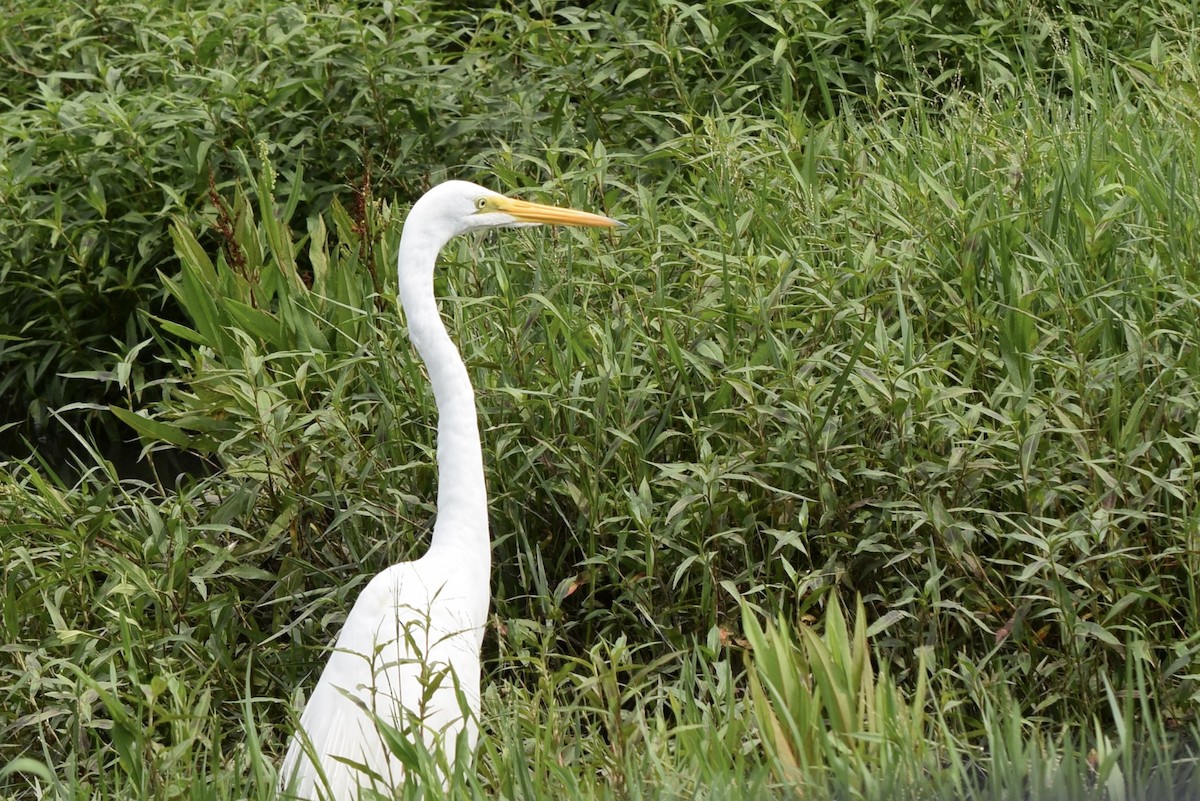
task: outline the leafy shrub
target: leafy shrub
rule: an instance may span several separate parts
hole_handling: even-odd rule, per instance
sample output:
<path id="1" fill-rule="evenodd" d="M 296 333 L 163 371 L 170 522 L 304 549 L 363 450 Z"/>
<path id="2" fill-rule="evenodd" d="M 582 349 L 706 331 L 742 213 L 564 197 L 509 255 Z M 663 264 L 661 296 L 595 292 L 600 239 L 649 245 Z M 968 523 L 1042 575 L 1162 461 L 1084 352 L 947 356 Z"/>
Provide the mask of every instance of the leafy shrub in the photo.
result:
<path id="1" fill-rule="evenodd" d="M 935 24 L 975 25 L 978 34 L 937 39 L 911 9 L 875 4 L 821 17 L 808 5 L 600 6 L 503 10 L 413 6 L 373 30 L 352 12 L 274 9 L 236 31 L 237 8 L 143 15 L 138 28 L 114 14 L 71 24 L 126 43 L 152 30 L 185 31 L 162 40 L 231 65 L 259 47 L 272 58 L 224 83 L 217 65 L 146 71 L 145 98 L 179 79 L 221 111 L 204 158 L 177 184 L 188 192 L 128 219 L 136 195 L 104 186 L 105 222 L 65 156 L 33 183 L 34 150 L 57 124 L 28 94 L 35 71 L 16 71 L 13 116 L 34 126 L 3 139 L 10 187 L 4 283 L 5 391 L 72 366 L 29 347 L 39 326 L 105 325 L 79 353 L 102 351 L 112 393 L 100 404 L 95 383 L 76 378 L 49 407 L 76 396 L 140 432 L 156 467 L 171 448 L 199 453 L 215 468 L 209 476 L 125 483 L 94 453 L 78 482 L 58 482 L 25 465 L 0 472 L 7 641 L 4 758 L 37 759 L 87 784 L 116 764 L 141 795 L 181 793 L 180 766 L 210 759 L 270 787 L 264 761 L 284 738 L 285 703 L 298 700 L 359 586 L 379 566 L 418 554 L 433 508 L 433 407 L 395 311 L 391 260 L 402 209 L 337 188 L 346 183 L 405 198 L 448 172 L 614 214 L 632 224 L 618 239 L 541 231 L 454 244 L 438 272 L 444 313 L 479 390 L 495 546 L 495 617 L 486 642 L 497 745 L 483 756 L 489 784 L 517 797 L 532 773 L 566 795 L 603 796 L 674 765 L 720 778 L 760 765 L 731 654 L 746 606 L 793 622 L 835 592 L 859 592 L 872 623 L 871 648 L 903 690 L 913 688 L 924 648 L 943 758 L 976 757 L 986 745 L 1024 765 L 1070 758 L 1085 791 L 1093 745 L 1106 782 L 1134 775 L 1124 732 L 1158 716 L 1189 732 L 1197 672 L 1195 522 L 1197 228 L 1196 45 L 1181 9 L 1166 4 L 1016 18 L 1030 7 L 938 9 Z M 77 269 L 57 244 L 84 239 L 98 225 L 94 250 L 137 260 L 129 282 L 164 297 L 127 323 L 58 307 L 54 288 L 25 301 L 25 289 Z M 71 25 L 16 14 L 0 22 L 22 59 L 75 59 Z M 761 33 L 786 12 L 835 32 L 818 61 Z M 54 196 L 65 198 L 60 228 L 14 223 L 53 214 Z M 380 158 L 371 142 L 389 126 L 396 159 Z M 191 134 L 161 117 L 141 137 Z M 58 77 L 59 94 L 81 97 L 83 79 Z M 1030 741 L 1035 727 L 1068 730 L 1062 739 Z M 858 36 L 870 19 L 881 46 Z"/>
<path id="2" fill-rule="evenodd" d="M 0 407 L 6 419 L 27 421 L 14 433 L 34 438 L 44 451 L 64 441 L 47 430 L 50 412 L 73 401 L 72 415 L 88 411 L 111 359 L 151 336 L 143 311 L 176 315 L 155 277 L 177 271 L 166 229 L 171 215 L 197 212 L 213 175 L 221 188 L 238 167 L 235 154 L 271 140 L 276 169 L 289 180 L 307 165 L 298 200 L 301 213 L 326 209 L 332 194 L 371 167 L 379 196 L 413 197 L 432 176 L 486 164 L 505 184 L 550 180 L 561 168 L 552 154 L 603 143 L 611 153 L 650 154 L 705 115 L 746 108 L 834 117 L 844 103 L 893 107 L 920 93 L 962 86 L 983 91 L 1080 68 L 1078 47 L 1069 62 L 1059 58 L 1069 37 L 1098 53 L 1114 47 L 1140 57 L 1181 19 L 1175 6 L 1139 7 L 1136 27 L 1116 25 L 1122 14 L 1087 8 L 1096 30 L 1084 30 L 1071 9 L 1014 3 L 940 5 L 927 10 L 910 4 L 716 3 L 650 8 L 635 3 L 544 4 L 519 14 L 507 7 L 468 10 L 436 3 L 306 8 L 287 3 L 200 3 L 181 10 L 150 3 L 103 3 L 22 10 L 0 19 L 0 44 L 14 66 L 0 77 L 0 95 L 10 99 L 0 118 L 0 260 L 5 264 L 0 290 Z M 642 181 L 669 176 L 669 164 L 650 157 Z M 154 346 L 140 352 L 138 367 L 153 366 Z"/>

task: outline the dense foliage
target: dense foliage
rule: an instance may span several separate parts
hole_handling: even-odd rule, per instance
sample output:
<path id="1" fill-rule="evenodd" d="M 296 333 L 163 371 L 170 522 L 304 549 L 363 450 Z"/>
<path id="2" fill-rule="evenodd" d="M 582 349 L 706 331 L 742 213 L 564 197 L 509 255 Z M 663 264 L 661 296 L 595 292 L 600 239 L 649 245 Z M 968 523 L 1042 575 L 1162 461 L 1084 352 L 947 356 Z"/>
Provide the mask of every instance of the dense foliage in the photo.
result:
<path id="1" fill-rule="evenodd" d="M 620 236 L 534 230 L 457 243 L 446 252 L 437 287 L 480 396 L 497 566 L 481 771 L 458 790 L 513 798 L 778 793 L 896 797 L 910 791 L 993 798 L 1168 786 L 1188 770 L 1200 662 L 1196 478 L 1200 405 L 1195 309 L 1200 295 L 1200 36 L 1189 4 L 617 3 L 469 8 L 443 4 L 144 3 L 18 9 L 0 21 L 0 408 L 44 459 L 8 462 L 1 473 L 0 789 L 17 796 L 270 797 L 272 766 L 327 645 L 370 571 L 418 553 L 434 511 L 433 402 L 396 308 L 392 261 L 405 206 L 427 184 L 452 176 L 616 216 L 631 224 Z M 136 481 L 107 456 L 135 432 L 148 451 Z M 205 462 L 193 475 L 173 475 L 179 451 Z M 864 599 L 848 628 L 837 607 Z"/>
<path id="2" fill-rule="evenodd" d="M 379 193 L 412 199 L 433 176 L 508 166 L 500 181 L 517 185 L 553 179 L 565 169 L 552 154 L 602 143 L 608 150 L 641 158 L 638 180 L 650 184 L 671 170 L 660 147 L 713 113 L 834 118 L 844 107 L 883 110 L 964 87 L 988 94 L 1032 82 L 1050 96 L 1070 93 L 1092 54 L 1113 50 L 1140 61 L 1166 52 L 1190 14 L 1190 6 L 1092 3 L 1044 7 L 1035 3 L 869 4 L 769 3 L 534 5 L 524 14 L 505 8 L 466 9 L 434 3 L 297 7 L 288 3 L 102 3 L 29 5 L 5 14 L 1 23 L 0 120 L 0 263 L 4 264 L 0 292 L 0 407 L 6 419 L 26 422 L 8 436 L 10 453 L 22 434 L 50 450 L 62 437 L 49 414 L 68 402 L 95 400 L 96 384 L 69 375 L 94 371 L 107 354 L 122 354 L 152 333 L 140 310 L 159 308 L 164 300 L 156 270 L 176 270 L 167 230 L 170 215 L 203 212 L 210 180 L 223 188 L 236 177 L 237 152 L 268 140 L 282 175 L 302 174 L 300 209 L 320 210 L 370 163 Z M 75 408 L 77 422 L 96 420 Z"/>

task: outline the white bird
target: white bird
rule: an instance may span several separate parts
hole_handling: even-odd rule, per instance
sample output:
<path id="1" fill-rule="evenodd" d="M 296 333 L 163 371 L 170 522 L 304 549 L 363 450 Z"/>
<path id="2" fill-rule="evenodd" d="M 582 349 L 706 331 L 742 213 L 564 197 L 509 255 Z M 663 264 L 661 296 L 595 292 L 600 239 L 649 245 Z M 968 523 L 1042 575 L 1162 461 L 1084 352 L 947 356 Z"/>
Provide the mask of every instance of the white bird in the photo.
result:
<path id="1" fill-rule="evenodd" d="M 388 796 L 403 783 L 404 764 L 394 756 L 376 724 L 376 716 L 404 734 L 409 743 L 421 742 L 430 754 L 443 753 L 450 767 L 461 744 L 473 755 L 477 738 L 480 697 L 480 651 L 490 600 L 490 550 L 486 492 L 474 392 L 464 364 L 439 315 L 433 283 L 436 258 L 449 239 L 472 230 L 550 224 L 609 227 L 622 225 L 608 217 L 512 199 L 465 181 L 449 181 L 432 188 L 414 204 L 404 224 L 398 253 L 399 295 L 408 323 L 409 335 L 428 372 L 438 411 L 437 457 L 438 469 L 437 516 L 429 549 L 420 559 L 391 566 L 372 578 L 354 604 L 288 748 L 279 777 L 284 798 L 336 801 L 357 798 L 360 789 L 371 788 Z"/>

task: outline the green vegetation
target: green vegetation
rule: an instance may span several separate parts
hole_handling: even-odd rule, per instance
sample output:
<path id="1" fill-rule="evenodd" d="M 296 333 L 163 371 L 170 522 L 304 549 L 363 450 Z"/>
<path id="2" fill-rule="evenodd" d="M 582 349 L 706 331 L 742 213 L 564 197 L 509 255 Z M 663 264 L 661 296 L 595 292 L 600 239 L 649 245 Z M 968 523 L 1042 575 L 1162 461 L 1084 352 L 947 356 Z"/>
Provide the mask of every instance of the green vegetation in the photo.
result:
<path id="1" fill-rule="evenodd" d="M 434 404 L 396 308 L 393 257 L 405 208 L 427 184 L 452 176 L 616 216 L 631 226 L 619 235 L 538 230 L 456 242 L 444 256 L 437 289 L 479 394 L 496 559 L 480 757 L 449 794 L 485 798 L 1184 798 L 1195 771 L 1200 660 L 1200 328 L 1200 36 L 1195 3 L 760 3 L 555 5 L 193 3 L 32 4 L 0 16 L 0 395 L 9 460 L 0 464 L 0 798 L 270 798 L 286 737 L 348 607 L 373 570 L 419 553 L 434 512 Z M 120 439 L 145 448 L 136 478 L 116 454 Z M 176 476 L 180 452 L 204 460 L 205 469 Z M 428 781 L 404 796 L 440 796 Z"/>

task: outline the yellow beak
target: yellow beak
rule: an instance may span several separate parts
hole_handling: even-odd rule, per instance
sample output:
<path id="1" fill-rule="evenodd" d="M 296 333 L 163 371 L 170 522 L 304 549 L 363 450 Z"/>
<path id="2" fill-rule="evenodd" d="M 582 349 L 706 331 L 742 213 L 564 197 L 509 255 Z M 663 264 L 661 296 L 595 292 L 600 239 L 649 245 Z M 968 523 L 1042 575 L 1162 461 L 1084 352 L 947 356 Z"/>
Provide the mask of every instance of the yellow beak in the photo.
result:
<path id="1" fill-rule="evenodd" d="M 598 227 L 624 227 L 623 223 L 608 217 L 587 212 L 535 203 L 506 197 L 494 199 L 494 209 L 509 214 L 523 222 L 544 224 Z"/>

